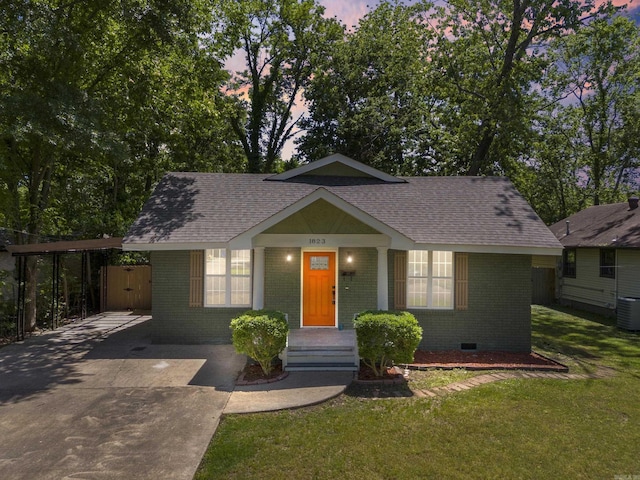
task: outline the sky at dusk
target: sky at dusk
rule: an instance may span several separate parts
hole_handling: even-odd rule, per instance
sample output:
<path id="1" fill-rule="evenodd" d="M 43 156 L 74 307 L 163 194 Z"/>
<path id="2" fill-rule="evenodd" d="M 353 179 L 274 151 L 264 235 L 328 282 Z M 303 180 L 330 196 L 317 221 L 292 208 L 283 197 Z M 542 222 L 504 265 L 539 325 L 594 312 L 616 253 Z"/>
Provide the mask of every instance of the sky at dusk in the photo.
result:
<path id="1" fill-rule="evenodd" d="M 349 28 L 357 24 L 358 20 L 379 3 L 378 0 L 319 0 L 319 3 L 325 7 L 325 16 L 337 18 Z M 613 0 L 613 4 L 617 6 L 627 4 L 629 12 L 638 13 L 638 0 Z M 402 3 L 409 4 L 416 3 L 410 0 Z M 596 2 L 601 4 L 601 0 Z"/>

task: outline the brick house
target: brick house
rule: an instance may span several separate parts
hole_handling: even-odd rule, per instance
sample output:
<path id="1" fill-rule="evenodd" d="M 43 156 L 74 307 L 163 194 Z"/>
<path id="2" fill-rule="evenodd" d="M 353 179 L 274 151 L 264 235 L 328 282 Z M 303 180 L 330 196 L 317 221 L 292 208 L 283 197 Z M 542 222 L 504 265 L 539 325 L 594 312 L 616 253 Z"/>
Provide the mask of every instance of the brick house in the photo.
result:
<path id="1" fill-rule="evenodd" d="M 412 311 L 425 331 L 420 348 L 431 350 L 470 349 L 530 352 L 530 313 L 532 256 L 560 256 L 562 246 L 507 179 L 497 177 L 395 177 L 337 154 L 280 174 L 169 173 L 163 178 L 124 239 L 123 250 L 150 251 L 153 270 L 153 325 L 155 341 L 177 343 L 230 342 L 229 319 L 248 309 L 272 308 L 286 312 L 292 330 L 332 329 L 336 331 L 350 331 L 355 313 L 371 309 Z"/>

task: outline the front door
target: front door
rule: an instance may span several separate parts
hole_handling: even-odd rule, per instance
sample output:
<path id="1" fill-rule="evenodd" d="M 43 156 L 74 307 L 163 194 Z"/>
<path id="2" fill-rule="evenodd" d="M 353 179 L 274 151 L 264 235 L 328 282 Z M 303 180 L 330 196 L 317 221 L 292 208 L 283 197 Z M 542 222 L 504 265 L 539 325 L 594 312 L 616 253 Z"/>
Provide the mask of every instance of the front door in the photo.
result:
<path id="1" fill-rule="evenodd" d="M 303 327 L 335 327 L 336 280 L 335 273 L 335 252 L 303 252 L 303 259 Z"/>

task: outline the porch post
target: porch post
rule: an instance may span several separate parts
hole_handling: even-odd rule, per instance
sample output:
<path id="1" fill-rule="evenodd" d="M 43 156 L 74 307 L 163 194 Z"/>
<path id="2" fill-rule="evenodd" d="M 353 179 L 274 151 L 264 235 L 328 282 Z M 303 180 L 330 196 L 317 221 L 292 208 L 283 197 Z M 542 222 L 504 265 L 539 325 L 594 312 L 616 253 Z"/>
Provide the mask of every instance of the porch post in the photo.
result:
<path id="1" fill-rule="evenodd" d="M 254 247 L 253 252 L 253 282 L 252 305 L 252 309 L 257 310 L 264 308 L 264 287 L 265 265 L 265 247 Z"/>
<path id="2" fill-rule="evenodd" d="M 377 247 L 378 253 L 377 285 L 377 308 L 380 310 L 388 310 L 388 266 L 387 257 L 388 247 Z"/>

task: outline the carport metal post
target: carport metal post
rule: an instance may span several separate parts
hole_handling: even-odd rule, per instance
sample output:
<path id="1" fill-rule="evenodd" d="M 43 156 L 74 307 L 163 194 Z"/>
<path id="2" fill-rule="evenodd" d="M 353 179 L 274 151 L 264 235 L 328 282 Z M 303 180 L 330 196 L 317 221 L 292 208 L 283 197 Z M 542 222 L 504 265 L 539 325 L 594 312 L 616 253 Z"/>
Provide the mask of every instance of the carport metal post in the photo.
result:
<path id="1" fill-rule="evenodd" d="M 23 256 L 18 256 L 18 292 L 16 314 L 16 337 L 17 341 L 22 341 L 25 337 L 25 314 L 26 292 L 26 267 L 27 257 Z"/>
<path id="2" fill-rule="evenodd" d="M 59 305 L 59 286 L 60 264 L 60 259 L 58 253 L 54 253 L 52 257 L 52 287 L 51 310 L 51 330 L 57 328 L 59 311 L 58 313 Z"/>
<path id="3" fill-rule="evenodd" d="M 81 264 L 81 270 L 82 268 L 81 277 L 81 319 L 84 320 L 87 316 L 87 289 L 88 277 L 87 273 L 88 255 L 88 251 L 82 251 Z"/>

